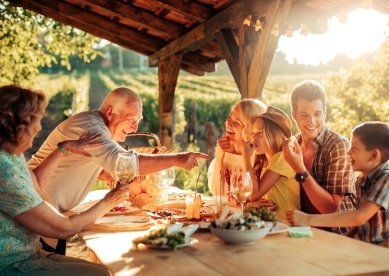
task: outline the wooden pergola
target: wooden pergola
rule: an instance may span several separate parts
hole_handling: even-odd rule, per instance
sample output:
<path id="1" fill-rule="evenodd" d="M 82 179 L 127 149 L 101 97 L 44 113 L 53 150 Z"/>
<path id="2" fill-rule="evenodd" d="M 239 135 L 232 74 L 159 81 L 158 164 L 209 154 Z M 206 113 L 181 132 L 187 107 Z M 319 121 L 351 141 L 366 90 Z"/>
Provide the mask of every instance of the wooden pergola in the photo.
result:
<path id="1" fill-rule="evenodd" d="M 372 8 L 383 13 L 389 14 L 389 1 L 385 0 L 9 0 L 9 2 L 92 34 L 149 57 L 149 67 L 158 67 L 159 83 L 159 136 L 163 145 L 169 149 L 173 148 L 173 103 L 176 84 L 180 69 L 196 75 L 204 75 L 215 71 L 217 62 L 225 59 L 233 76 L 242 98 L 261 98 L 264 85 L 280 36 L 299 29 L 304 32 L 319 33 L 326 33 L 326 20 L 335 15 L 344 14 L 359 7 Z"/>

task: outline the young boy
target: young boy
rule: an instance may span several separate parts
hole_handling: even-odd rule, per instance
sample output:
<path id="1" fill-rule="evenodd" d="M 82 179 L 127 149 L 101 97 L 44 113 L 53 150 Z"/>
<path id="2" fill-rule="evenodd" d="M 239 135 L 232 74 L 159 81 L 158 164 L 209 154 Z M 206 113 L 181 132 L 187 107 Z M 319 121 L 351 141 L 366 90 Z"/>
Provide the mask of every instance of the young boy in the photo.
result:
<path id="1" fill-rule="evenodd" d="M 350 148 L 347 153 L 350 158 L 353 170 L 361 172 L 355 184 L 357 191 L 357 202 L 355 202 L 357 210 L 331 214 L 310 215 L 299 211 L 287 211 L 286 215 L 289 223 L 294 226 L 298 226 L 307 225 L 321 227 L 353 227 L 346 235 L 360 240 L 383 246 L 389 247 L 389 143 L 389 124 L 381 122 L 366 122 L 355 127 L 352 132 Z"/>

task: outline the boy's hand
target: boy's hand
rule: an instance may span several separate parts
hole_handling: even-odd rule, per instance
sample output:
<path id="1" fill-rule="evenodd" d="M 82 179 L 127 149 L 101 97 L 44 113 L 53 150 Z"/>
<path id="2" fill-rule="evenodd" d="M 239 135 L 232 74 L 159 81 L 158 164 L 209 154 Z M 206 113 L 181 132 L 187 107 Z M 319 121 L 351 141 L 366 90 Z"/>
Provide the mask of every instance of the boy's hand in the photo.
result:
<path id="1" fill-rule="evenodd" d="M 292 226 L 309 226 L 309 215 L 300 211 L 296 210 L 288 210 L 286 213 L 286 217 L 288 221 L 288 223 Z"/>

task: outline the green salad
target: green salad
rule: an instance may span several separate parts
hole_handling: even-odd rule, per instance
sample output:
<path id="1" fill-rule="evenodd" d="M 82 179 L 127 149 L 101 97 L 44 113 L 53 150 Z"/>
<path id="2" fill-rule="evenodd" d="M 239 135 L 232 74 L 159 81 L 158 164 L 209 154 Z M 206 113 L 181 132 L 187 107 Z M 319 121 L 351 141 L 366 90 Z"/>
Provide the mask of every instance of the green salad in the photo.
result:
<path id="1" fill-rule="evenodd" d="M 137 248 L 139 244 L 143 244 L 155 248 L 165 248 L 167 247 L 176 250 L 177 246 L 181 245 L 186 244 L 185 233 L 181 232 L 176 232 L 168 234 L 167 228 L 165 227 L 163 228 L 159 228 L 151 231 L 147 234 L 145 236 L 136 238 L 133 242 L 134 247 Z"/>

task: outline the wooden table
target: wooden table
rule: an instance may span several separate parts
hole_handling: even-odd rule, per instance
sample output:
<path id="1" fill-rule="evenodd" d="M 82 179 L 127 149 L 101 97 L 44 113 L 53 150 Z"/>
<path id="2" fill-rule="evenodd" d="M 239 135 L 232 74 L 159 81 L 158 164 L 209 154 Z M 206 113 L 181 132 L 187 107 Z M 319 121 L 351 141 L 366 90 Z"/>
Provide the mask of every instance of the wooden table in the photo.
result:
<path id="1" fill-rule="evenodd" d="M 252 245 L 227 245 L 209 232 L 196 233 L 192 236 L 200 241 L 197 244 L 178 249 L 177 251 L 149 249 L 143 246 L 137 250 L 132 248 L 132 239 L 143 235 L 149 231 L 117 232 L 111 232 L 95 230 L 86 231 L 79 234 L 90 250 L 91 261 L 100 262 L 107 266 L 114 276 L 127 275 L 242 275 L 389 275 L 389 249 L 373 245 L 335 234 L 312 228 L 314 238 L 290 238 L 286 232 L 268 236 Z"/>

